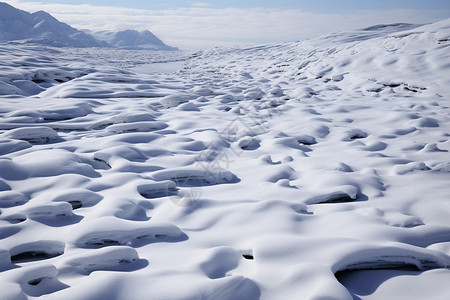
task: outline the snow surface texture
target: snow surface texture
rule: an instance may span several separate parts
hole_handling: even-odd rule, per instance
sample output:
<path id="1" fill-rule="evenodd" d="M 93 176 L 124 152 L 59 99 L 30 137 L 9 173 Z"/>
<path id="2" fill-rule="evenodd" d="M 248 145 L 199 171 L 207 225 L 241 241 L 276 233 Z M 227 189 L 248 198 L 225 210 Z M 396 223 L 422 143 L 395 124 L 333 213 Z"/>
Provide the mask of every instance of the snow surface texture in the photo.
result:
<path id="1" fill-rule="evenodd" d="M 47 48 L 1 46 L 0 111 L 0 299 L 234 299 L 449 299 L 450 259 L 450 124 L 448 101 L 450 94 L 450 19 L 438 23 L 416 28 L 406 25 L 378 26 L 355 32 L 333 34 L 313 40 L 240 49 L 214 49 L 192 54 L 181 71 L 171 74 L 139 74 L 120 68 L 126 60 L 128 66 L 138 65 L 144 54 L 129 53 L 129 59 L 119 59 L 124 52 L 110 52 L 102 62 L 98 51 L 78 53 Z"/>

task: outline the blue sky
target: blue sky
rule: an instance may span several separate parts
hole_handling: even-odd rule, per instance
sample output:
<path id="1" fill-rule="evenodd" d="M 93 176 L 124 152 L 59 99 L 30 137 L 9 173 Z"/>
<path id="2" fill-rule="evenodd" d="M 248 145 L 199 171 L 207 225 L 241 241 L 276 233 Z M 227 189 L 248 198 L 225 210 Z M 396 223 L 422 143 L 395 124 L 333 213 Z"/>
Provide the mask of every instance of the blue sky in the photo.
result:
<path id="1" fill-rule="evenodd" d="M 157 1 L 129 0 L 125 1 L 107 0 L 1 0 L 23 10 L 32 12 L 40 10 L 47 11 L 60 20 L 80 29 L 103 30 L 121 30 L 125 29 L 150 30 L 168 44 L 186 49 L 206 48 L 214 46 L 249 45 L 298 40 L 313 37 L 331 32 L 356 29 L 378 24 L 396 23 L 400 22 L 422 24 L 450 18 L 450 0 L 287 0 L 237 0 L 219 1 L 197 0 L 171 0 Z"/>

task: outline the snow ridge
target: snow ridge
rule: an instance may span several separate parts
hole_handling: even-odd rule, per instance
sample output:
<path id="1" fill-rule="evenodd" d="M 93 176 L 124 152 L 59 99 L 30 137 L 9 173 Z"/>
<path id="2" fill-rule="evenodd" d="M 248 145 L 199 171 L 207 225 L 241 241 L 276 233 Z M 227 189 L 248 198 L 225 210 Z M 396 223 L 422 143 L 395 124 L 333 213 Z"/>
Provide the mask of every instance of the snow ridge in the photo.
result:
<path id="1" fill-rule="evenodd" d="M 6 3 L 0 1 L 0 43 L 10 42 L 23 44 L 24 43 L 38 44 L 57 47 L 115 47 L 124 49 L 161 50 L 175 51 L 178 48 L 167 46 L 148 30 L 140 32 L 131 30 L 116 32 L 108 32 L 94 33 L 89 31 L 85 32 L 76 29 L 64 23 L 59 21 L 48 13 L 43 11 L 39 11 L 34 13 L 30 13 L 17 9 Z"/>

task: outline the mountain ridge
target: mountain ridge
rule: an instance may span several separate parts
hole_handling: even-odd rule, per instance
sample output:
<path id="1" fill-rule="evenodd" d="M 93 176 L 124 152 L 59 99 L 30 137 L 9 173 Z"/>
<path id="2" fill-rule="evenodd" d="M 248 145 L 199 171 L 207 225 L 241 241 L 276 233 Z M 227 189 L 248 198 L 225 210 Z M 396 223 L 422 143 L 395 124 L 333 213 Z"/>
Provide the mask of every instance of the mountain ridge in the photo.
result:
<path id="1" fill-rule="evenodd" d="M 123 49 L 156 50 L 169 50 L 173 51 L 178 49 L 165 44 L 151 32 L 147 30 L 140 32 L 133 30 L 128 30 L 110 33 L 111 38 L 105 37 L 100 34 L 79 30 L 65 23 L 61 22 L 47 12 L 41 10 L 33 13 L 30 13 L 16 8 L 4 2 L 0 2 L 0 43 L 32 43 L 58 47 L 73 47 L 77 48 L 94 47 L 111 47 Z"/>
<path id="2" fill-rule="evenodd" d="M 175 51 L 179 48 L 169 46 L 167 45 L 151 32 L 148 30 L 140 31 L 129 29 L 125 30 L 117 31 L 118 32 L 105 30 L 103 31 L 94 32 L 90 30 L 84 30 L 89 34 L 99 40 L 103 41 L 116 48 L 122 49 L 145 50 L 158 50 Z"/>

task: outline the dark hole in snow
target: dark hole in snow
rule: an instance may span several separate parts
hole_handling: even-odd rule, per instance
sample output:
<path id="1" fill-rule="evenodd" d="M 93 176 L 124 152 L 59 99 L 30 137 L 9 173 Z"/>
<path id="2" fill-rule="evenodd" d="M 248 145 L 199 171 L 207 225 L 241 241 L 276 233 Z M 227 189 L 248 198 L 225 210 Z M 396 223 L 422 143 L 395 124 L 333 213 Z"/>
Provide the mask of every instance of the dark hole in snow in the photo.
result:
<path id="1" fill-rule="evenodd" d="M 5 220 L 12 224 L 15 224 L 23 222 L 27 220 L 27 219 L 24 215 L 23 217 L 19 217 L 13 216 L 15 217 L 11 217 L 6 219 Z"/>
<path id="2" fill-rule="evenodd" d="M 352 140 L 365 138 L 366 136 L 360 134 L 356 134 L 354 135 L 353 135 L 349 138 Z"/>
<path id="3" fill-rule="evenodd" d="M 174 196 L 178 194 L 177 189 L 173 189 L 167 188 L 169 189 L 158 189 L 141 191 L 139 192 L 141 196 L 148 199 L 152 199 L 170 196 Z"/>
<path id="4" fill-rule="evenodd" d="M 119 264 L 129 264 L 133 262 L 134 261 L 136 260 L 134 259 L 132 260 L 122 259 L 120 261 L 119 259 Z"/>
<path id="5" fill-rule="evenodd" d="M 39 84 L 40 83 L 44 83 L 45 81 L 46 80 L 38 79 L 33 79 L 32 81 L 35 83 Z"/>
<path id="6" fill-rule="evenodd" d="M 15 255 L 11 257 L 11 261 L 16 262 L 25 262 L 51 258 L 59 256 L 63 254 L 64 253 L 49 253 L 42 251 L 26 251 L 28 252 L 23 252 Z"/>
<path id="7" fill-rule="evenodd" d="M 404 84 L 404 89 L 415 93 L 421 91 L 427 90 L 427 88 L 423 87 L 414 86 L 410 86 L 406 84 Z"/>
<path id="8" fill-rule="evenodd" d="M 400 86 L 402 84 L 396 83 L 393 83 L 389 84 L 382 84 L 387 87 L 392 87 L 392 88 Z"/>
<path id="9" fill-rule="evenodd" d="M 55 79 L 56 82 L 61 83 L 66 82 L 63 80 L 59 79 Z"/>
<path id="10" fill-rule="evenodd" d="M 249 260 L 253 260 L 254 258 L 254 256 L 250 254 L 244 254 L 242 255 L 245 259 Z"/>
<path id="11" fill-rule="evenodd" d="M 44 278 L 38 278 L 36 279 L 35 279 L 28 281 L 28 284 L 34 286 L 39 285 L 37 284 L 41 283 Z"/>
<path id="12" fill-rule="evenodd" d="M 107 246 L 116 245 L 120 245 L 122 244 L 118 241 L 110 239 L 102 239 L 99 241 L 95 241 L 87 242 L 86 245 L 99 246 Z"/>
<path id="13" fill-rule="evenodd" d="M 397 263 L 393 262 L 391 263 L 382 263 L 378 266 L 380 267 L 375 266 L 367 268 L 351 268 L 342 270 L 335 273 L 335 277 L 341 282 L 341 278 L 342 279 L 346 276 L 347 276 L 353 272 L 358 271 L 382 270 L 392 270 L 413 271 L 420 271 L 420 270 L 416 265 L 407 263 L 399 262 Z"/>
<path id="14" fill-rule="evenodd" d="M 108 167 L 111 168 L 111 165 L 106 161 L 102 159 L 94 157 L 93 160 L 96 161 L 100 162 L 104 164 Z"/>
<path id="15" fill-rule="evenodd" d="M 52 122 L 57 121 L 71 120 L 73 118 L 71 117 L 63 117 L 57 116 L 59 117 L 44 117 L 43 120 L 44 121 Z M 54 130 L 56 130 L 55 127 Z"/>
<path id="16" fill-rule="evenodd" d="M 347 194 L 343 193 L 344 194 L 339 194 L 331 195 L 324 200 L 319 202 L 319 204 L 336 203 L 341 203 L 352 202 L 356 200 L 357 199 L 354 199 Z"/>
<path id="17" fill-rule="evenodd" d="M 306 141 L 299 141 L 299 143 L 307 146 L 312 145 L 316 144 L 315 143 L 311 143 Z"/>
<path id="18" fill-rule="evenodd" d="M 69 202 L 72 206 L 73 211 L 74 210 L 82 207 L 82 202 L 78 200 L 74 200 L 72 201 L 68 201 L 68 204 Z"/>
<path id="19" fill-rule="evenodd" d="M 384 89 L 380 88 L 370 88 L 372 89 L 367 89 L 367 92 L 373 92 L 378 93 L 382 91 Z"/>
<path id="20" fill-rule="evenodd" d="M 308 146 L 313 145 L 317 143 L 316 141 L 306 140 L 299 139 L 298 142 L 301 144 Z"/>
<path id="21" fill-rule="evenodd" d="M 405 86 L 404 89 L 415 93 L 419 91 L 418 90 Z"/>

